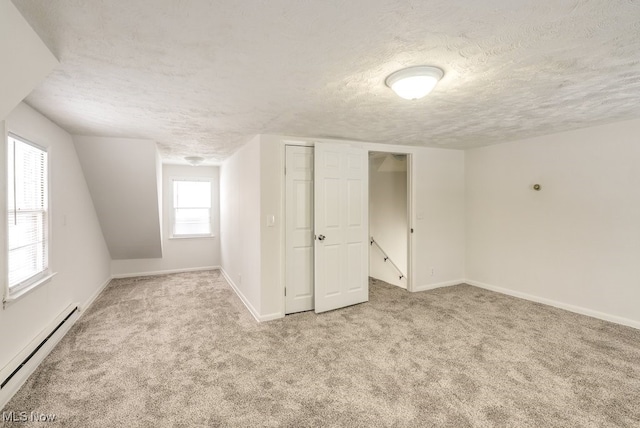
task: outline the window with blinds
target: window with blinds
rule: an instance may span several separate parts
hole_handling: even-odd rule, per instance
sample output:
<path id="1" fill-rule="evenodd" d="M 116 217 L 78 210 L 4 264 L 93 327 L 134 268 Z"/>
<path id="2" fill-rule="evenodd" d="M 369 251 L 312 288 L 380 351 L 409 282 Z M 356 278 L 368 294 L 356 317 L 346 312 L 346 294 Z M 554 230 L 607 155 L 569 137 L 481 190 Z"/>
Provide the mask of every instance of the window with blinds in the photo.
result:
<path id="1" fill-rule="evenodd" d="M 212 185 L 210 180 L 204 179 L 173 179 L 173 200 L 172 237 L 207 237 L 212 236 L 212 220 L 211 205 Z"/>
<path id="2" fill-rule="evenodd" d="M 48 208 L 48 172 L 47 151 L 16 136 L 10 135 L 8 139 L 7 165 L 8 223 L 8 280 L 9 290 L 17 290 L 28 286 L 48 273 L 48 233 L 49 229 Z"/>

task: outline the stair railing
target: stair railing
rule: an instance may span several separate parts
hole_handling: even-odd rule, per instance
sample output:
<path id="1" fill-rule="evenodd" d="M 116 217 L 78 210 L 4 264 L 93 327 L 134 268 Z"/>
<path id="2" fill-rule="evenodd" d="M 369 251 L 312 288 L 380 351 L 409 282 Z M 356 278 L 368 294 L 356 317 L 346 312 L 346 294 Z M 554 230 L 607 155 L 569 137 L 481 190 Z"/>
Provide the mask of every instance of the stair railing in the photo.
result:
<path id="1" fill-rule="evenodd" d="M 370 244 L 372 247 L 375 243 L 376 246 L 380 251 L 383 255 L 384 259 L 384 263 L 385 262 L 389 261 L 394 268 L 400 273 L 399 278 L 400 280 L 405 277 L 405 276 L 395 263 L 393 261 L 382 248 L 377 241 L 374 240 L 374 237 L 370 237 Z"/>

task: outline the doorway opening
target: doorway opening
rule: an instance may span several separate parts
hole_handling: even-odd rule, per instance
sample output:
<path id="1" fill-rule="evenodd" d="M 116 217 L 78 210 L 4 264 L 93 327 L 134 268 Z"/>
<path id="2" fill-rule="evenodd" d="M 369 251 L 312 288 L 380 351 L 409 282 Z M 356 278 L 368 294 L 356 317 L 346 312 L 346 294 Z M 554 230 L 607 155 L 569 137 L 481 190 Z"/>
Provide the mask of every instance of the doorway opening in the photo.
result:
<path id="1" fill-rule="evenodd" d="M 410 155 L 401 153 L 381 152 L 369 152 L 369 234 L 370 238 L 369 265 L 369 275 L 372 280 L 379 280 L 411 291 L 410 279 L 410 237 L 411 229 L 409 216 L 410 210 L 409 206 L 410 202 L 409 191 Z"/>

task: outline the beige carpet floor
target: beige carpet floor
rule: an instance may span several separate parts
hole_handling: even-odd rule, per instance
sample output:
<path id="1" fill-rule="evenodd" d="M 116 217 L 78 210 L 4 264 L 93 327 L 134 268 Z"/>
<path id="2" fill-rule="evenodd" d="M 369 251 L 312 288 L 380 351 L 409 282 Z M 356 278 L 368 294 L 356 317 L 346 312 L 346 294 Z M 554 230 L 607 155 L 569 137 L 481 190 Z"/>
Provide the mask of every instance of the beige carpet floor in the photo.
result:
<path id="1" fill-rule="evenodd" d="M 370 302 L 320 315 L 305 313 L 258 325 L 217 271 L 113 281 L 3 410 L 57 414 L 56 422 L 33 426 L 108 427 L 332 427 L 492 427 L 640 427 L 640 331 L 465 285 L 412 294 L 382 282 L 372 281 Z M 2 426 L 26 426 L 30 424 L 5 422 Z"/>

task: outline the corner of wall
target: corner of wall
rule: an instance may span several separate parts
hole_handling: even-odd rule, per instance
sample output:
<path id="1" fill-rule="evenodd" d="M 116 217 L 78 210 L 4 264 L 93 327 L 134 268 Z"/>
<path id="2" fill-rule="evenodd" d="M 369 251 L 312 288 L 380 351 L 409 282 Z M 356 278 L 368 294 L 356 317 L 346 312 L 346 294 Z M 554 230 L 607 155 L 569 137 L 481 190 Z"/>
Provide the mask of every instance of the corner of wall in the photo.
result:
<path id="1" fill-rule="evenodd" d="M 0 163 L 3 167 L 2 170 L 5 171 L 7 148 L 7 130 L 6 123 L 3 119 L 0 123 L 0 135 L 2 139 L 0 143 Z M 0 206 L 4 207 L 4 204 L 7 199 L 7 173 L 0 173 Z M 3 208 L 4 209 L 0 209 L 0 236 L 4 239 L 7 235 L 7 210 Z M 7 261 L 7 245 L 4 244 L 0 246 L 0 272 L 8 272 Z M 2 274 L 0 280 L 0 296 L 3 299 L 8 296 L 7 275 Z"/>
<path id="2" fill-rule="evenodd" d="M 156 144 L 155 148 L 156 162 L 156 175 L 158 207 L 158 217 L 160 232 L 160 256 L 162 257 L 164 253 L 164 237 L 165 237 L 163 225 L 163 169 L 162 160 Z"/>

